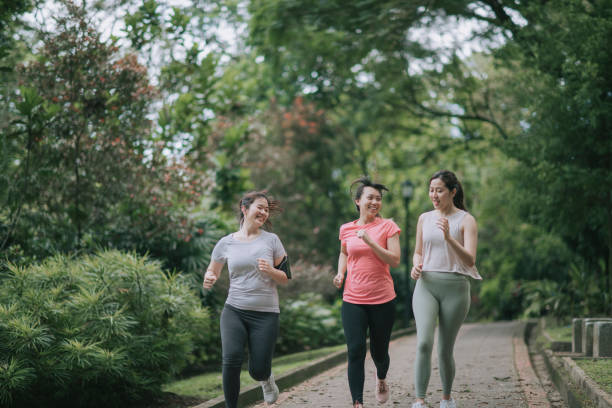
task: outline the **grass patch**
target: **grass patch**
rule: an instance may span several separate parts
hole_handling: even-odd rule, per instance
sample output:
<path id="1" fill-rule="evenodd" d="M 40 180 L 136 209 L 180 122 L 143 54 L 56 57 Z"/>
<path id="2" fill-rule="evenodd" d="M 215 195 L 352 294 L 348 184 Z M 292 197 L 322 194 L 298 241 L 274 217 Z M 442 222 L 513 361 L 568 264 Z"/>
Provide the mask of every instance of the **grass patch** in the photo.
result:
<path id="1" fill-rule="evenodd" d="M 578 366 L 592 379 L 607 393 L 612 394 L 612 359 L 576 359 L 575 361 Z"/>
<path id="2" fill-rule="evenodd" d="M 222 378 L 220 372 L 208 373 L 177 381 L 164 385 L 163 391 L 185 396 L 197 397 L 206 400 L 215 398 L 223 394 L 222 385 Z M 272 365 L 274 375 L 277 377 L 298 367 L 304 365 L 329 354 L 347 348 L 343 343 L 342 345 L 327 347 L 315 350 L 301 352 L 274 358 Z M 241 389 L 257 382 L 250 377 L 246 370 L 241 371 Z"/>
<path id="3" fill-rule="evenodd" d="M 572 342 L 572 326 L 561 326 L 559 327 L 546 327 L 545 330 L 549 335 L 553 341 L 557 341 Z"/>

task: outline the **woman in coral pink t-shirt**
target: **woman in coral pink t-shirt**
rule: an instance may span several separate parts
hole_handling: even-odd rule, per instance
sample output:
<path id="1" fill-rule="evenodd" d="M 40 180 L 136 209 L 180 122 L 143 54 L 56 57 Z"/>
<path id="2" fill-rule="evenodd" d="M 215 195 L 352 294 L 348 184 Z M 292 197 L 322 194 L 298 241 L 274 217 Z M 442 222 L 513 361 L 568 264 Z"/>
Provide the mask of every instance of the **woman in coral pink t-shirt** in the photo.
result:
<path id="1" fill-rule="evenodd" d="M 337 274 L 334 278 L 334 285 L 340 289 L 345 277 L 342 310 L 342 319 L 348 352 L 348 380 L 354 408 L 363 408 L 364 367 L 366 352 L 366 340 L 368 327 L 370 331 L 370 352 L 376 368 L 376 399 L 381 403 L 386 402 L 389 396 L 389 388 L 385 379 L 390 363 L 388 348 L 395 315 L 395 293 L 389 266 L 397 267 L 400 262 L 400 246 L 399 237 L 400 229 L 393 220 L 381 218 L 379 214 L 382 207 L 382 192 L 387 189 L 384 185 L 374 183 L 364 176 L 352 184 L 358 184 L 354 199 L 359 215 L 358 219 L 341 226 L 339 236 L 341 243 Z"/>

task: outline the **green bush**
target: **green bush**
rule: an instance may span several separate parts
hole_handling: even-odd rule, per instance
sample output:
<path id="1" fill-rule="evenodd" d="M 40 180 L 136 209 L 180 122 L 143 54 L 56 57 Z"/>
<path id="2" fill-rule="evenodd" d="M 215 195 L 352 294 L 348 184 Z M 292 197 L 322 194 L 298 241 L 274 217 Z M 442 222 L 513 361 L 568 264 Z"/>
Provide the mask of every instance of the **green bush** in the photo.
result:
<path id="1" fill-rule="evenodd" d="M 313 293 L 305 293 L 296 299 L 281 301 L 280 326 L 280 331 L 276 348 L 277 354 L 283 354 L 314 349 L 326 346 L 339 344 L 344 342 L 344 338 L 341 317 L 341 300 L 331 305 L 322 299 L 321 295 Z"/>
<path id="2" fill-rule="evenodd" d="M 0 406 L 106 406 L 123 404 L 149 397 L 159 392 L 162 384 L 185 366 L 195 343 L 203 343 L 208 333 L 209 315 L 200 305 L 200 301 L 180 274 L 164 274 L 158 263 L 138 256 L 111 250 L 74 260 L 58 255 L 41 264 L 22 268 L 9 265 L 9 272 L 0 278 Z"/>

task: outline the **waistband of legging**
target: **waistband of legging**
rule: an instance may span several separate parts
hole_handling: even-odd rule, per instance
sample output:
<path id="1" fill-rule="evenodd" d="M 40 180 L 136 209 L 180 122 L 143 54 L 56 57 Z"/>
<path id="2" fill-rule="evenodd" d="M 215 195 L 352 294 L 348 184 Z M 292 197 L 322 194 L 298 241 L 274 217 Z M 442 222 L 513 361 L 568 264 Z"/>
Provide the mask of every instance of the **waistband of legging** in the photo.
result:
<path id="1" fill-rule="evenodd" d="M 438 271 L 422 271 L 423 277 L 428 278 L 448 280 L 459 281 L 469 281 L 468 276 L 458 273 L 454 272 Z"/>

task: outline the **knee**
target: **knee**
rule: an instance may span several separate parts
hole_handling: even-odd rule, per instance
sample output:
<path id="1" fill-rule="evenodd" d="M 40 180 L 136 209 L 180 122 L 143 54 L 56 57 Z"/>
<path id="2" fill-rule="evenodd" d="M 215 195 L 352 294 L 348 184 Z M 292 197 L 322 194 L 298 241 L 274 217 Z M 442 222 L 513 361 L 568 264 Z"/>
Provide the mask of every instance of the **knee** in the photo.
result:
<path id="1" fill-rule="evenodd" d="M 222 358 L 222 362 L 223 366 L 228 367 L 241 367 L 243 362 L 244 357 L 244 353 L 238 352 L 233 352 L 231 353 L 223 353 Z"/>
<path id="2" fill-rule="evenodd" d="M 451 363 L 454 361 L 453 354 L 453 349 L 451 348 L 440 348 L 438 351 L 438 359 L 443 362 L 447 362 Z"/>
<path id="3" fill-rule="evenodd" d="M 427 340 L 419 340 L 417 346 L 417 353 L 429 355 L 431 354 L 433 347 L 433 341 Z"/>
<path id="4" fill-rule="evenodd" d="M 269 367 L 249 367 L 249 373 L 252 378 L 258 381 L 263 381 L 267 380 L 270 376 L 271 372 L 271 368 Z"/>
<path id="5" fill-rule="evenodd" d="M 365 342 L 360 342 L 356 343 L 348 344 L 348 353 L 347 351 L 349 361 L 354 361 L 365 360 L 367 349 Z"/>
<path id="6" fill-rule="evenodd" d="M 388 360 L 389 356 L 388 352 L 388 348 L 372 348 L 370 351 L 373 360 L 379 362 L 383 362 Z"/>

